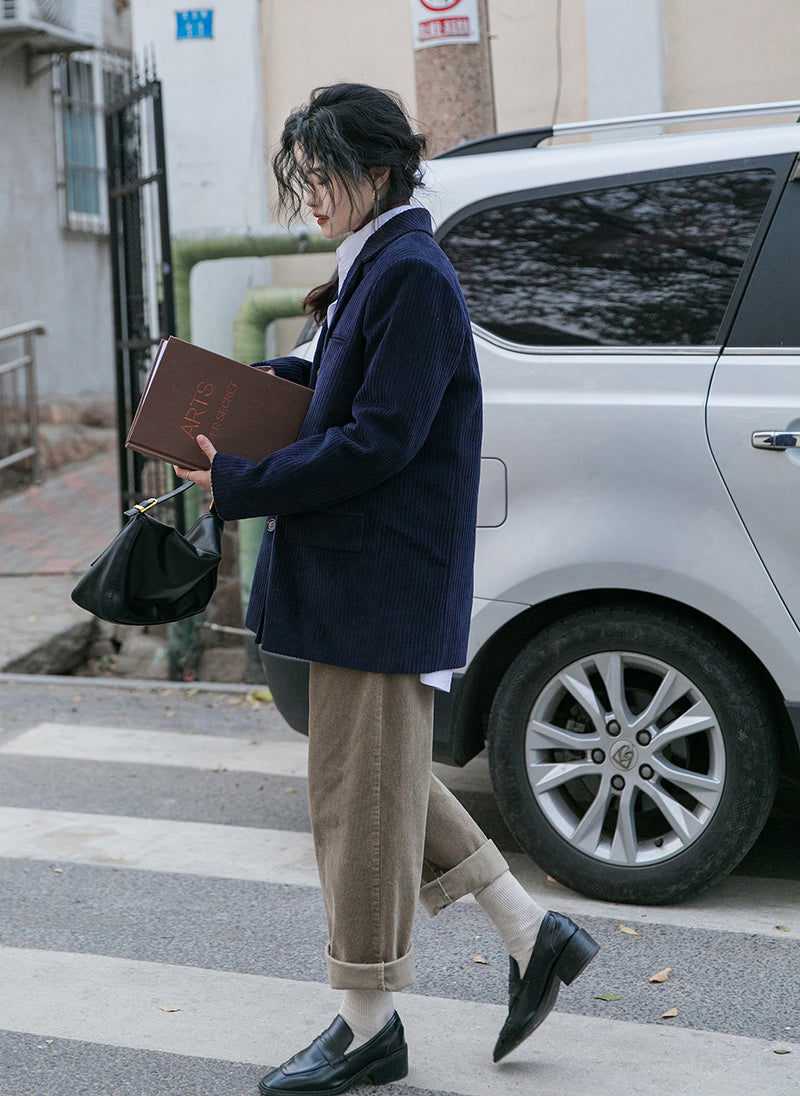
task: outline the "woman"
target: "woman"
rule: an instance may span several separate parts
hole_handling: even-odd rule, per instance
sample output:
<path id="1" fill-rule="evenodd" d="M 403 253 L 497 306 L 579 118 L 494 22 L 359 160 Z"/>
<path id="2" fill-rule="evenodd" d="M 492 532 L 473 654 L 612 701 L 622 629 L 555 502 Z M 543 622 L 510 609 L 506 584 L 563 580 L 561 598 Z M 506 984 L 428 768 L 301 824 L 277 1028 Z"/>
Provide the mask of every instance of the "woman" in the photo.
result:
<path id="1" fill-rule="evenodd" d="M 330 984 L 344 991 L 340 1012 L 325 1032 L 259 1083 L 262 1094 L 342 1092 L 360 1080 L 390 1082 L 407 1074 L 407 1045 L 391 995 L 414 982 L 411 930 L 418 896 L 431 916 L 471 892 L 498 928 L 510 953 L 510 1010 L 493 1052 L 497 1061 L 527 1037 L 553 1008 L 560 981 L 572 982 L 598 950 L 593 940 L 567 918 L 541 909 L 512 877 L 505 859 L 431 772 L 433 689 L 449 688 L 451 671 L 467 661 L 481 433 L 480 381 L 467 311 L 454 271 L 433 238 L 428 212 L 409 203 L 420 180 L 424 138 L 413 132 L 398 98 L 370 86 L 345 84 L 314 90 L 308 104 L 289 116 L 273 164 L 283 207 L 297 216 L 305 203 L 328 239 L 351 233 L 338 249 L 338 278 L 308 294 L 307 309 L 323 324 L 313 363 L 292 356 L 264 363 L 280 376 L 313 387 L 314 397 L 297 442 L 256 464 L 216 451 L 203 436 L 197 440 L 212 462 L 210 473 L 178 472 L 213 491 L 216 509 L 225 520 L 268 515 L 246 620 L 264 650 L 309 660 L 309 794 L 314 840 L 330 936 L 327 957 Z"/>

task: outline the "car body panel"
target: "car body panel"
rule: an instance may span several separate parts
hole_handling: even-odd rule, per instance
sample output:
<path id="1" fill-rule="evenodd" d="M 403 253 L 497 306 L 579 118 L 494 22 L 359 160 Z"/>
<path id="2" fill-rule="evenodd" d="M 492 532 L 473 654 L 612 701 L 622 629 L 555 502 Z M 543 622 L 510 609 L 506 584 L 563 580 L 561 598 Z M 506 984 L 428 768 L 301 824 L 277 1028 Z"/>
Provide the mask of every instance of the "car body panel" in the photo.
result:
<path id="1" fill-rule="evenodd" d="M 778 350 L 769 353 L 749 353 L 745 350 L 730 351 L 723 355 L 715 371 L 708 404 L 708 434 L 711 448 L 733 501 L 765 566 L 795 622 L 800 623 L 800 500 L 800 448 L 772 452 L 754 448 L 751 439 L 755 431 L 800 431 L 800 351 Z M 800 695 L 799 682 L 791 695 L 794 700 Z"/>

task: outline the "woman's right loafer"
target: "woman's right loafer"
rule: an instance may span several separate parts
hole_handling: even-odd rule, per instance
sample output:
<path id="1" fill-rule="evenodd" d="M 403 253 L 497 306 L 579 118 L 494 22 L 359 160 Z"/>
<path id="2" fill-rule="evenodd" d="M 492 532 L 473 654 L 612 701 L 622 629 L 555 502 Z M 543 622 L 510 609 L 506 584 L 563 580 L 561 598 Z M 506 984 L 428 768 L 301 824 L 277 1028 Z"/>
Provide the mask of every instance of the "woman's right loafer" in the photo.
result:
<path id="1" fill-rule="evenodd" d="M 598 952 L 599 946 L 587 932 L 576 925 L 567 917 L 549 910 L 538 932 L 531 957 L 524 974 L 520 976 L 519 967 L 514 959 L 510 958 L 509 997 L 509 1012 L 494 1049 L 493 1058 L 496 1063 L 534 1032 L 554 1007 L 558 994 L 560 982 L 569 985 L 576 979 Z"/>

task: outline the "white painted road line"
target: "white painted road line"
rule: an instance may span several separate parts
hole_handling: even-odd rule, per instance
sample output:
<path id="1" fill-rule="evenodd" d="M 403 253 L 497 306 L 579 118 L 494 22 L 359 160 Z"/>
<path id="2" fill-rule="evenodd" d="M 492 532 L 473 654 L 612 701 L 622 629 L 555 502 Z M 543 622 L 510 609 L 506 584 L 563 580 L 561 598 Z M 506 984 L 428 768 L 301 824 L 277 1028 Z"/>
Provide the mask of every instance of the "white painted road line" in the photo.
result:
<path id="1" fill-rule="evenodd" d="M 281 830 L 74 812 L 48 811 L 28 808 L 0 807 L 0 857 L 217 877 L 281 884 L 315 887 L 319 885 L 311 834 Z M 800 938 L 800 882 L 736 876 L 724 879 L 711 891 L 679 906 L 661 907 L 633 906 L 597 902 L 581 897 L 555 883 L 548 882 L 545 874 L 524 855 L 507 855 L 514 873 L 539 903 L 577 918 L 593 916 L 640 924 L 684 926 L 689 929 L 755 934 L 783 940 Z"/>
<path id="2" fill-rule="evenodd" d="M 642 924 L 682 926 L 688 929 L 755 934 L 783 940 L 800 939 L 800 881 L 743 876 L 729 876 L 698 896 L 675 906 L 639 906 L 600 902 L 582 897 L 548 878 L 529 858 L 521 854 L 505 853 L 514 874 L 540 904 L 575 917 L 592 916 Z"/>
<path id="3" fill-rule="evenodd" d="M 397 1000 L 409 1041 L 411 1070 L 404 1084 L 468 1096 L 512 1096 L 534 1092 L 539 1096 L 664 1096 L 730 1096 L 731 1091 L 796 1096 L 800 1082 L 800 1044 L 787 1044 L 793 1053 L 777 1055 L 768 1041 L 645 1023 L 641 1024 L 553 1013 L 545 1027 L 499 1065 L 491 1064 L 491 1048 L 505 1015 L 504 1007 L 402 993 Z M 0 947 L 0 1029 L 195 1057 L 273 1066 L 300 1048 L 330 1022 L 339 997 L 323 984 L 82 954 Z"/>
<path id="4" fill-rule="evenodd" d="M 52 723 L 43 723 L 0 745 L 0 754 L 68 759 L 92 762 L 108 762 L 183 767 L 210 771 L 219 770 L 256 772 L 292 778 L 305 778 L 307 769 L 307 741 L 298 734 L 296 742 L 252 742 L 241 738 Z"/>
<path id="5" fill-rule="evenodd" d="M 212 771 L 219 770 L 255 772 L 291 778 L 305 778 L 307 770 L 307 739 L 296 733 L 288 741 L 260 742 L 220 736 L 70 724 L 42 723 L 0 745 L 0 754 L 88 761 L 183 767 Z M 475 759 L 462 769 L 436 764 L 433 771 L 453 789 L 492 793 L 486 758 Z"/>
<path id="6" fill-rule="evenodd" d="M 311 834 L 266 829 L 83 813 L 0 807 L 0 857 L 74 863 L 87 865 L 206 876 L 306 886 L 319 886 Z"/>

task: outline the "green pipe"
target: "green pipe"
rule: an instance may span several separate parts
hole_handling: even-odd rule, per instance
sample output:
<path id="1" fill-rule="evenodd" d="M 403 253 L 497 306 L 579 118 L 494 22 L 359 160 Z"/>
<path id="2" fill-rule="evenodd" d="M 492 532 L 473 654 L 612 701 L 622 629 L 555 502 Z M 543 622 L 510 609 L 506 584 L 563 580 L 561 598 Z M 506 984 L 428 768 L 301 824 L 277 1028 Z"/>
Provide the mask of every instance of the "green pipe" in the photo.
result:
<path id="1" fill-rule="evenodd" d="M 277 319 L 303 316 L 303 301 L 310 290 L 310 286 L 269 286 L 253 288 L 249 291 L 237 312 L 233 322 L 233 355 L 236 360 L 247 363 L 263 360 L 265 353 L 265 333 L 269 325 Z"/>
<path id="2" fill-rule="evenodd" d="M 340 240 L 329 240 L 316 233 L 312 234 L 304 230 L 294 233 L 277 230 L 275 232 L 251 236 L 246 235 L 189 237 L 179 237 L 172 240 L 173 290 L 175 304 L 176 336 L 191 342 L 190 279 L 192 268 L 199 262 L 232 257 L 269 257 L 281 255 L 333 252 Z"/>
<path id="3" fill-rule="evenodd" d="M 233 355 L 238 361 L 250 362 L 263 360 L 265 352 L 265 336 L 267 327 L 277 319 L 303 315 L 303 302 L 309 287 L 282 286 L 278 287 L 256 287 L 249 291 L 236 314 L 233 326 Z M 265 517 L 240 520 L 238 524 L 238 545 L 241 603 L 243 618 L 246 612 L 252 586 L 252 580 L 263 534 Z M 255 654 L 251 643 L 245 643 L 249 661 Z"/>

